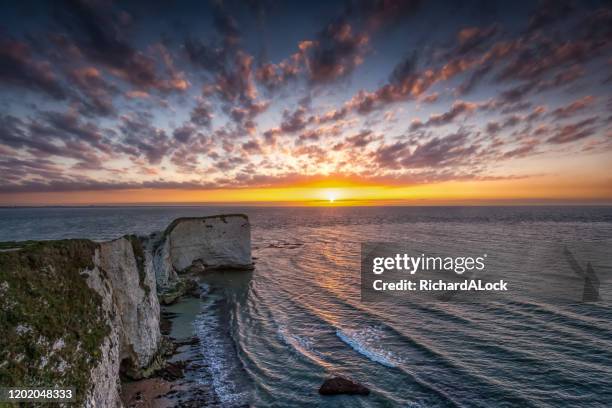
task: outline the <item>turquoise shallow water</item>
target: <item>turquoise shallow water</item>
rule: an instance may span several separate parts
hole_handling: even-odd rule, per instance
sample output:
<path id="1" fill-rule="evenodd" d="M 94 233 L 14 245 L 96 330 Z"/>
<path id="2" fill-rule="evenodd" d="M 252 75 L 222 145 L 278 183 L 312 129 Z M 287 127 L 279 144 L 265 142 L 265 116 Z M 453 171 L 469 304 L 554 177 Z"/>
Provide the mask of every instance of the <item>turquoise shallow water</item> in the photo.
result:
<path id="1" fill-rule="evenodd" d="M 224 405 L 353 407 L 357 406 L 468 407 L 514 406 L 527 407 L 603 407 L 612 404 L 612 309 L 610 305 L 610 273 L 612 269 L 612 208 L 577 207 L 377 208 L 264 208 L 164 207 L 154 208 L 0 209 L 0 240 L 81 237 L 107 239 L 129 232 L 148 233 L 164 227 L 172 218 L 241 211 L 249 214 L 253 228 L 253 253 L 257 260 L 253 273 L 217 273 L 203 277 L 203 285 L 211 292 L 201 303 L 193 328 L 202 340 L 202 354 L 209 363 L 210 380 Z M 599 276 L 601 301 L 590 303 L 549 301 L 520 288 L 511 295 L 487 298 L 475 302 L 455 301 L 429 301 L 407 295 L 377 303 L 360 301 L 359 272 L 360 242 L 402 242 L 424 250 L 489 253 L 491 266 L 517 282 L 535 278 L 551 286 L 571 277 L 558 249 L 569 247 L 583 266 L 588 260 Z M 319 397 L 317 390 L 324 378 L 333 374 L 346 375 L 370 387 L 372 394 L 367 397 Z"/>

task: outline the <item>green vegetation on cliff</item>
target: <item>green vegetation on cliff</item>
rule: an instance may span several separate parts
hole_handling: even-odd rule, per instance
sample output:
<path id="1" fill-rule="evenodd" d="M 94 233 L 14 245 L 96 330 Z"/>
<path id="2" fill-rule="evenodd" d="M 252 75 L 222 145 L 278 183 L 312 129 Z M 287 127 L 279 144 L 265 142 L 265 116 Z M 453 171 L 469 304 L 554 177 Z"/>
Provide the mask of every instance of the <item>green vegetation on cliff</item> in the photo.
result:
<path id="1" fill-rule="evenodd" d="M 88 240 L 62 240 L 54 241 L 29 242 L 25 245 L 11 243 L 10 247 L 22 247 L 20 249 L 0 253 L 0 383 L 4 386 L 25 386 L 34 387 L 71 386 L 76 388 L 77 400 L 82 401 L 88 390 L 90 370 L 100 358 L 100 346 L 110 329 L 101 310 L 101 297 L 86 285 L 86 275 L 81 276 L 82 271 L 94 269 L 93 258 L 98 244 Z"/>

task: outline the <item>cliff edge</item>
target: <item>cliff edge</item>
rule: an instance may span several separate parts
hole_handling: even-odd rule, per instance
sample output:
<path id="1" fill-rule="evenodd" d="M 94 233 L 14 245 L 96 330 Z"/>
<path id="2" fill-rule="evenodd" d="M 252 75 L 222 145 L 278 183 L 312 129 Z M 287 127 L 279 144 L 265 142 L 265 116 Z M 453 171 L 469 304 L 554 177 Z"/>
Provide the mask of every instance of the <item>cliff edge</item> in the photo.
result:
<path id="1" fill-rule="evenodd" d="M 215 268 L 251 268 L 250 227 L 247 216 L 241 215 L 223 216 L 181 219 L 176 220 L 163 232 L 146 237 L 126 236 L 112 241 L 99 243 L 88 240 L 31 241 L 0 246 L 0 373 L 0 384 L 5 386 L 40 387 L 75 387 L 77 406 L 96 407 L 122 407 L 120 374 L 133 378 L 146 377 L 163 363 L 158 288 L 163 291 L 181 284 L 179 273 L 192 267 Z"/>
<path id="2" fill-rule="evenodd" d="M 161 290 L 175 287 L 179 274 L 190 270 L 199 271 L 214 269 L 249 269 L 253 267 L 251 255 L 250 223 L 247 216 L 242 214 L 223 215 L 193 218 L 180 218 L 173 221 L 164 232 L 152 237 L 149 243 L 154 254 L 154 262 L 156 269 L 157 284 Z"/>

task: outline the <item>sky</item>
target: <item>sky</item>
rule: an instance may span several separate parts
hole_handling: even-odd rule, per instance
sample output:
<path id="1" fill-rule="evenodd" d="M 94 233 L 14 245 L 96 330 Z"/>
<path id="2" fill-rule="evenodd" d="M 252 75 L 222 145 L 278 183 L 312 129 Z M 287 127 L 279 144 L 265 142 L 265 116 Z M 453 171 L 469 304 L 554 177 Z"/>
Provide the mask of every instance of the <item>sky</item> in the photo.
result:
<path id="1" fill-rule="evenodd" d="M 0 205 L 151 203 L 292 203 L 305 204 L 612 203 L 612 2 L 564 1 L 525 2 L 384 0 L 308 1 L 259 0 L 150 2 L 141 1 L 74 0 L 70 1 L 2 1 L 0 28 Z"/>

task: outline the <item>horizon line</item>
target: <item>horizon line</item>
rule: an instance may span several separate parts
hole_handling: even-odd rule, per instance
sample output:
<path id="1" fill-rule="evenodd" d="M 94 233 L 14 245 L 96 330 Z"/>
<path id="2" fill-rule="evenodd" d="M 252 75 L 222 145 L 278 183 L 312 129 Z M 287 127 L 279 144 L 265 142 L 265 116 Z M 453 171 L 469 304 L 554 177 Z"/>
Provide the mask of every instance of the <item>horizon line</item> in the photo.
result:
<path id="1" fill-rule="evenodd" d="M 108 207 L 235 207 L 355 207 L 474 207 L 497 206 L 501 207 L 530 206 L 612 206 L 612 199 L 588 200 L 518 199 L 494 200 L 481 199 L 463 200 L 407 200 L 403 199 L 391 200 L 361 200 L 341 199 L 332 201 L 322 200 L 288 201 L 238 201 L 216 202 L 127 202 L 105 203 L 65 203 L 57 204 L 51 203 L 35 204 L 15 203 L 17 204 L 0 203 L 0 209 L 21 208 L 85 208 Z"/>

